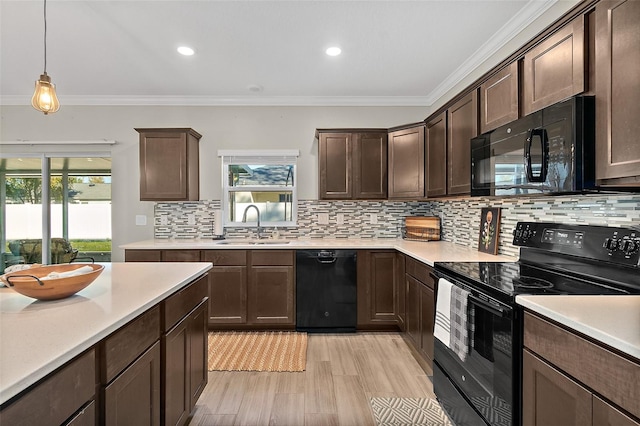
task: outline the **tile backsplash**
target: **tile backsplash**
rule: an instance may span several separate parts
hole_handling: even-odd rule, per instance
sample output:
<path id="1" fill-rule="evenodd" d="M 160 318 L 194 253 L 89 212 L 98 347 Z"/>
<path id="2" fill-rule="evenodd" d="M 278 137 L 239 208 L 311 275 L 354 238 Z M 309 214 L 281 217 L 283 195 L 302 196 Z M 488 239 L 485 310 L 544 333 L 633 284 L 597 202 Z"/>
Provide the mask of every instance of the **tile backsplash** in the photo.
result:
<path id="1" fill-rule="evenodd" d="M 480 208 L 485 207 L 501 207 L 501 219 L 499 239 L 499 254 L 517 255 L 518 249 L 511 244 L 513 230 L 518 221 L 543 221 L 576 224 L 619 226 L 640 226 L 640 194 L 634 194 L 554 196 L 498 199 L 481 197 L 419 202 L 389 201 L 342 201 L 302 200 L 298 202 L 298 226 L 278 229 L 282 238 L 399 238 L 405 216 L 440 216 L 442 227 L 441 239 L 470 247 L 477 247 L 480 222 Z M 154 238 L 193 238 L 210 239 L 213 235 L 213 211 L 221 208 L 220 200 L 191 202 L 157 203 L 155 207 L 154 228 Z M 254 236 L 254 228 L 225 228 L 225 234 L 229 239 Z M 318 225 L 318 214 L 327 214 L 328 224 Z"/>

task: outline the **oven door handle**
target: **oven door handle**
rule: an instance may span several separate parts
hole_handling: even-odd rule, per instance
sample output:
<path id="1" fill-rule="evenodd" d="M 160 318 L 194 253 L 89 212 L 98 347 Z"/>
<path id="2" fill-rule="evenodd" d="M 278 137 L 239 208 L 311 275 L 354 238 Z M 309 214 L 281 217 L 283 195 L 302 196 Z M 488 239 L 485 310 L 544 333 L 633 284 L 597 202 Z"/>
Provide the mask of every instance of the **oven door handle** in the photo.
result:
<path id="1" fill-rule="evenodd" d="M 469 301 L 485 310 L 486 310 L 502 318 L 507 316 L 507 310 L 494 306 L 483 300 L 473 295 L 468 295 Z"/>

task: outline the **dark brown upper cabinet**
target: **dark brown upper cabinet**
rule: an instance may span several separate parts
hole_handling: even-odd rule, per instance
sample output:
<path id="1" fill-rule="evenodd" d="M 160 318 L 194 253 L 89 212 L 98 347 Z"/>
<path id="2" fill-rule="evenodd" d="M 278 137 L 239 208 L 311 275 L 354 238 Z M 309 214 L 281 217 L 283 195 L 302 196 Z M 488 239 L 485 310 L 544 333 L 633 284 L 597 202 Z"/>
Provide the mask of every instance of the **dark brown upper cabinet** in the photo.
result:
<path id="1" fill-rule="evenodd" d="M 607 0 L 599 2 L 596 6 L 596 33 L 595 42 L 596 64 L 596 178 L 601 185 L 621 185 L 640 186 L 640 144 L 637 139 L 640 132 L 640 81 L 638 77 L 640 58 L 640 2 L 629 0 Z"/>
<path id="2" fill-rule="evenodd" d="M 471 172 L 470 163 L 470 139 L 478 135 L 478 113 L 477 90 L 474 90 L 451 106 L 447 111 L 447 123 L 448 127 L 447 138 L 447 163 L 448 167 L 447 174 L 448 179 L 447 188 L 447 194 L 452 195 L 466 194 L 470 193 Z"/>
<path id="3" fill-rule="evenodd" d="M 523 89 L 524 93 L 523 106 L 523 114 L 524 116 L 572 96 L 581 93 L 585 90 L 585 15 L 581 15 L 562 27 L 524 55 L 523 76 Z"/>
<path id="4" fill-rule="evenodd" d="M 330 130 L 318 130 L 319 150 L 319 199 L 385 199 L 387 195 L 387 132 L 382 130 L 362 131 L 358 132 Z"/>
<path id="5" fill-rule="evenodd" d="M 425 181 L 425 196 L 432 197 L 446 195 L 447 189 L 447 139 L 446 112 L 443 112 L 433 117 L 426 123 L 425 140 L 425 162 L 426 166 Z"/>
<path id="6" fill-rule="evenodd" d="M 519 118 L 518 63 L 514 62 L 508 66 L 499 71 L 480 86 L 480 132 L 484 133 L 506 124 Z"/>
<path id="7" fill-rule="evenodd" d="M 199 199 L 199 153 L 198 144 L 202 135 L 190 128 L 168 128 L 166 129 L 134 129 L 139 133 L 140 145 L 140 201 L 194 201 Z"/>
<path id="8" fill-rule="evenodd" d="M 421 123 L 404 129 L 391 130 L 388 135 L 389 139 L 389 173 L 388 198 L 420 198 L 424 197 L 425 141 L 425 125 Z"/>

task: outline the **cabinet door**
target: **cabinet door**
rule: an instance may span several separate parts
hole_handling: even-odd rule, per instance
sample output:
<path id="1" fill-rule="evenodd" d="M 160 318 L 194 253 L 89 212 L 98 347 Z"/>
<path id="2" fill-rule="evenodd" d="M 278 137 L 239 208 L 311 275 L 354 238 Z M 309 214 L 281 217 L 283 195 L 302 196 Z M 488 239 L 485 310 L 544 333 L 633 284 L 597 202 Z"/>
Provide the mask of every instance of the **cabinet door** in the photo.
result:
<path id="1" fill-rule="evenodd" d="M 606 402 L 597 396 L 593 395 L 593 426 L 639 426 L 640 423 L 636 421 L 615 407 Z"/>
<path id="2" fill-rule="evenodd" d="M 248 289 L 249 298 L 248 309 L 248 324 L 266 324 L 295 325 L 295 317 L 294 302 L 295 298 L 294 289 L 294 266 L 251 266 Z"/>
<path id="3" fill-rule="evenodd" d="M 357 133 L 353 135 L 353 156 L 352 160 L 353 180 L 353 198 L 358 199 L 387 199 L 387 171 L 388 167 L 387 154 L 388 149 L 386 133 Z"/>
<path id="4" fill-rule="evenodd" d="M 160 349 L 160 343 L 157 342 L 142 355 L 104 389 L 104 422 L 105 426 L 118 425 L 160 425 L 160 364 L 161 360 Z"/>
<path id="5" fill-rule="evenodd" d="M 637 139 L 640 132 L 640 101 L 640 80 L 637 75 L 640 65 L 640 2 L 632 0 L 608 0 L 599 2 L 596 6 L 596 38 L 595 42 L 596 58 L 596 176 L 598 180 L 618 178 L 617 184 L 628 184 L 640 187 L 640 144 Z"/>
<path id="6" fill-rule="evenodd" d="M 193 201 L 199 199 L 199 163 L 198 142 L 201 136 L 191 129 L 136 129 L 140 134 L 140 200 L 147 201 Z"/>
<path id="7" fill-rule="evenodd" d="M 209 324 L 213 326 L 217 324 L 245 324 L 247 320 L 247 266 L 215 266 L 208 272 L 209 280 Z"/>
<path id="8" fill-rule="evenodd" d="M 396 291 L 396 310 L 398 321 L 398 325 L 401 331 L 406 331 L 406 292 L 405 267 L 405 254 L 398 252 L 396 254 L 396 275 L 395 279 Z"/>
<path id="9" fill-rule="evenodd" d="M 395 282 L 396 264 L 396 252 L 360 251 L 358 255 L 358 293 L 357 297 L 358 317 L 357 326 L 386 325 L 397 325 L 397 298 Z"/>
<path id="10" fill-rule="evenodd" d="M 424 355 L 426 356 L 428 363 L 431 367 L 434 356 L 434 335 L 435 313 L 435 303 L 434 290 L 421 283 L 420 285 L 420 327 L 421 343 L 420 347 Z"/>
<path id="11" fill-rule="evenodd" d="M 540 426 L 553 425 L 574 426 L 590 425 L 592 421 L 592 393 L 585 388 L 528 351 L 524 348 L 523 353 L 523 426 Z"/>
<path id="12" fill-rule="evenodd" d="M 425 192 L 427 197 L 446 195 L 447 187 L 447 140 L 446 113 L 444 112 L 426 123 L 425 142 L 425 162 L 426 166 L 425 179 Z"/>
<path id="13" fill-rule="evenodd" d="M 389 133 L 389 141 L 388 198 L 419 198 L 424 197 L 424 151 L 425 147 L 424 142 L 425 132 L 424 125 L 412 128 Z"/>
<path id="14" fill-rule="evenodd" d="M 480 132 L 484 133 L 506 124 L 519 118 L 519 113 L 518 70 L 518 62 L 513 62 L 507 67 L 498 72 L 480 86 Z"/>
<path id="15" fill-rule="evenodd" d="M 352 135 L 349 133 L 320 133 L 319 138 L 319 199 L 351 199 L 353 196 L 351 167 L 352 159 Z"/>
<path id="16" fill-rule="evenodd" d="M 189 368 L 188 372 L 189 392 L 189 411 L 193 410 L 208 381 L 208 301 L 205 301 L 193 310 L 189 316 L 188 325 Z"/>
<path id="17" fill-rule="evenodd" d="M 416 348 L 421 348 L 420 316 L 420 297 L 421 299 L 420 288 L 421 284 L 414 278 L 409 275 L 405 275 L 406 289 L 406 332 L 408 336 L 413 342 Z"/>
<path id="18" fill-rule="evenodd" d="M 524 93 L 523 114 L 526 115 L 563 100 L 573 95 L 581 93 L 585 90 L 585 42 L 584 38 L 585 28 L 584 15 L 581 15 L 561 28 L 524 55 L 524 66 L 523 87 Z"/>
<path id="19" fill-rule="evenodd" d="M 448 139 L 447 159 L 448 169 L 447 175 L 448 177 L 447 194 L 451 195 L 466 194 L 470 193 L 471 172 L 470 163 L 470 139 L 478 135 L 478 116 L 477 91 L 474 90 L 450 107 L 447 111 L 448 117 Z"/>
<path id="20" fill-rule="evenodd" d="M 162 262 L 199 262 L 201 258 L 201 254 L 199 250 L 162 250 Z"/>
<path id="21" fill-rule="evenodd" d="M 161 258 L 162 250 L 136 250 L 126 249 L 125 252 L 125 262 L 160 262 Z"/>
<path id="22" fill-rule="evenodd" d="M 189 332 L 188 328 L 189 318 L 185 317 L 162 338 L 162 352 L 164 359 L 162 375 L 162 401 L 164 409 L 162 423 L 166 425 L 181 425 L 185 424 L 190 412 L 188 372 L 190 368 L 189 349 Z"/>

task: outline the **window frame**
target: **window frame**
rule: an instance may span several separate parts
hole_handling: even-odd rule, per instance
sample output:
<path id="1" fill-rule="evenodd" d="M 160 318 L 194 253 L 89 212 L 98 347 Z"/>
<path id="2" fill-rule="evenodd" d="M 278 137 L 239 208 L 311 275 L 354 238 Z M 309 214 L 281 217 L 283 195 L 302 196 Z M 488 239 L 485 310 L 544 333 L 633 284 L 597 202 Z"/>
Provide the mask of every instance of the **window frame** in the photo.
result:
<path id="1" fill-rule="evenodd" d="M 231 193 L 242 192 L 291 192 L 291 221 L 277 221 L 265 222 L 261 220 L 260 226 L 264 228 L 293 227 L 297 226 L 297 160 L 299 156 L 299 150 L 275 150 L 219 150 L 217 156 L 221 157 L 222 169 L 222 206 L 225 227 L 256 227 L 256 221 L 247 222 L 231 221 L 229 200 Z M 239 164 L 293 165 L 292 186 L 266 186 L 262 185 L 234 186 L 229 185 L 229 166 Z"/>

